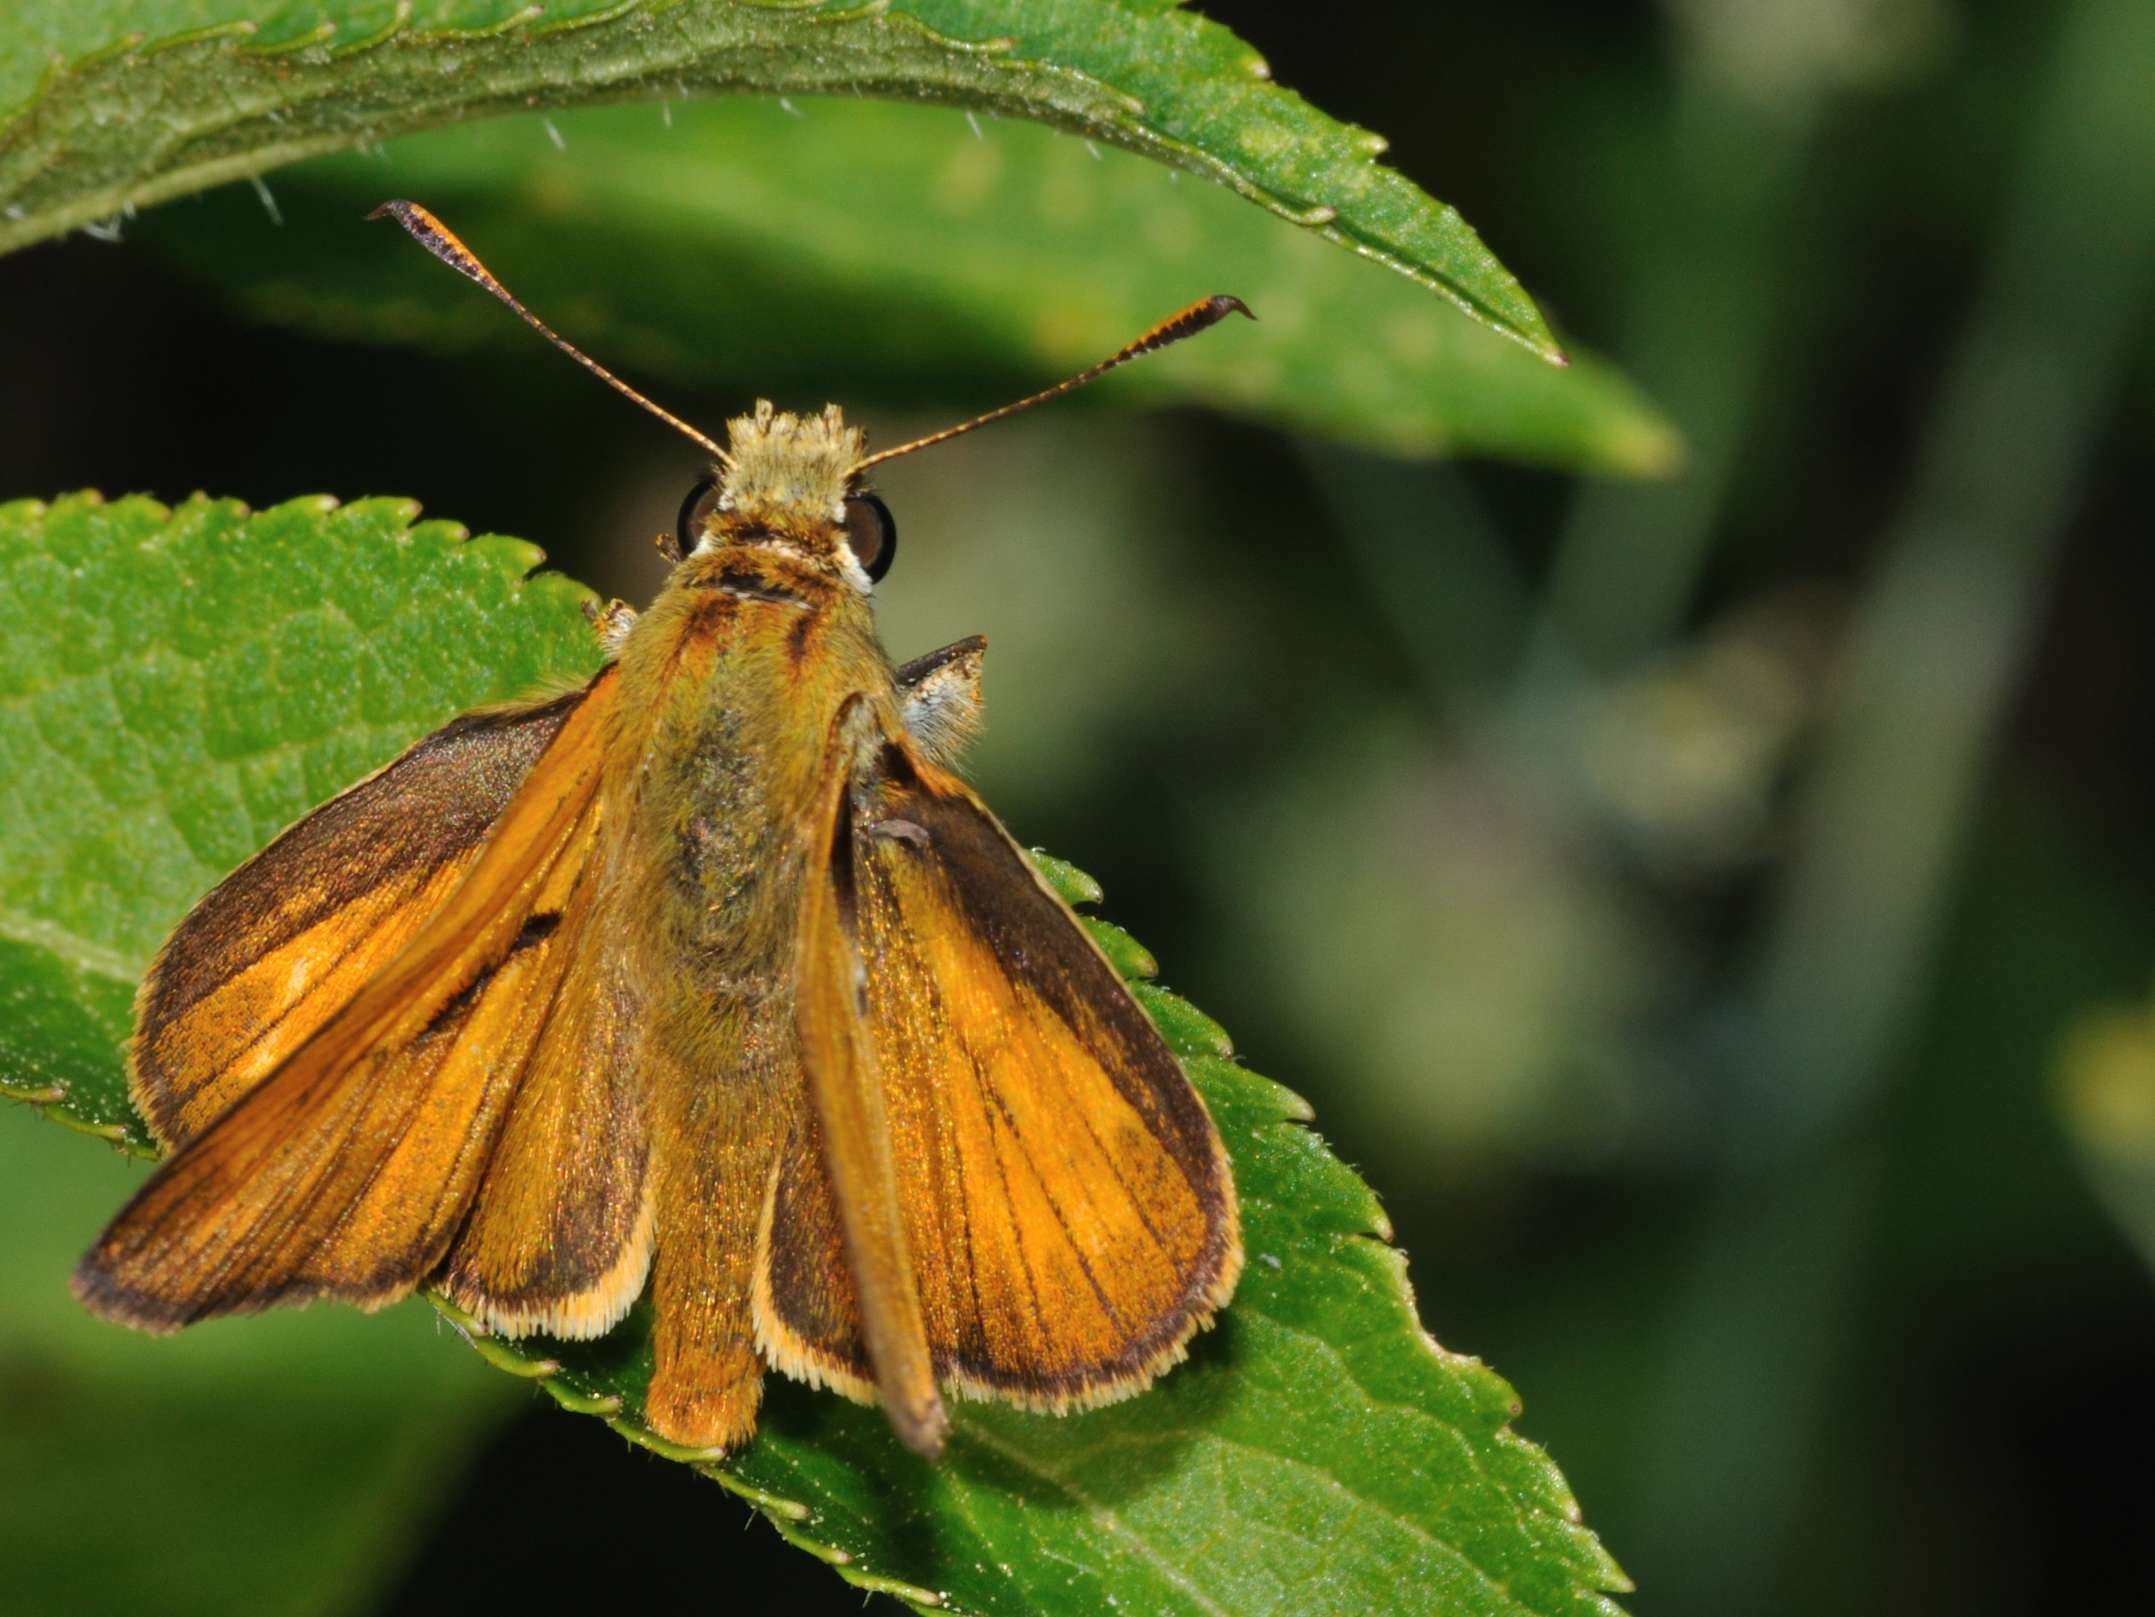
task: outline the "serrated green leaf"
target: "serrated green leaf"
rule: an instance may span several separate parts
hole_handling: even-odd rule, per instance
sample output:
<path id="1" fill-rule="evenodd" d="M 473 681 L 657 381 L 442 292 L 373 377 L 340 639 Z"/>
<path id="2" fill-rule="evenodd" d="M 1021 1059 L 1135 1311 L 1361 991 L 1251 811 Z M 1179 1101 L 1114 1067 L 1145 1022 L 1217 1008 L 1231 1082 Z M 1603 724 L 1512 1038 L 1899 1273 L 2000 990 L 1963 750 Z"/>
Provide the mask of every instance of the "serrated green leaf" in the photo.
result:
<path id="1" fill-rule="evenodd" d="M 1089 934 L 1118 973 L 1126 979 L 1148 979 L 1157 975 L 1158 965 L 1150 951 L 1120 927 L 1094 916 L 1085 916 L 1080 918 Z"/>
<path id="2" fill-rule="evenodd" d="M 1603 1591 L 1625 1586 L 1545 1454 L 1514 1433 L 1515 1395 L 1491 1370 L 1438 1348 L 1417 1321 L 1384 1215 L 1369 1189 L 1324 1149 L 1296 1096 L 1214 1054 L 1187 1058 L 1233 1156 L 1250 1264 L 1234 1304 L 1154 1390 L 1110 1409 L 1063 1419 L 961 1405 L 944 1462 L 930 1466 L 901 1450 L 878 1413 L 773 1378 L 757 1441 L 706 1472 L 756 1504 L 787 1536 L 865 1587 L 958 1611 L 1612 1613 Z M 229 501 L 163 507 L 83 498 L 0 506 L 0 602 L 26 630 L 0 653 L 0 749 L 11 793 L 0 816 L 0 1083 L 68 1119 L 143 1136 L 126 1112 L 120 1058 L 129 983 L 198 891 L 282 824 L 457 709 L 594 665 L 582 591 L 558 577 L 525 578 L 531 547 L 424 523 L 402 502 L 299 502 L 251 517 Z M 650 1369 L 649 1317 L 643 1308 L 595 1344 L 474 1342 L 484 1356 L 664 1454 L 637 1418 Z M 1137 985 L 1183 1048 L 1224 1047 L 1224 1034 L 1192 1007 Z M 1064 866 L 1059 886 L 1083 896 L 1088 883 Z"/>
<path id="3" fill-rule="evenodd" d="M 516 108 L 753 90 L 881 96 L 946 103 L 1031 118 L 1195 172 L 1332 241 L 1402 272 L 1548 358 L 1559 352 L 1535 305 L 1457 213 L 1374 161 L 1383 139 L 1336 122 L 1271 82 L 1263 60 L 1225 28 L 1155 0 L 831 0 L 554 0 L 547 6 L 500 0 L 26 0 L 0 43 L 0 107 L 14 110 L 0 132 L 0 250 L 213 183 L 429 126 Z"/>
<path id="4" fill-rule="evenodd" d="M 0 609 L 10 626 L 0 658 L 0 1008 L 0 1090 L 50 1105 L 69 1121 L 145 1153 L 150 1143 L 129 1105 L 118 1059 L 135 981 L 163 934 L 197 897 L 305 809 L 391 758 L 408 740 L 474 703 L 516 697 L 540 682 L 596 667 L 596 650 L 579 608 L 589 593 L 557 573 L 526 579 L 541 553 L 525 542 L 424 521 L 409 501 L 301 499 L 252 515 L 236 502 L 197 500 L 170 510 L 150 500 L 0 504 Z"/>
<path id="5" fill-rule="evenodd" d="M 1078 905 L 1097 903 L 1105 894 L 1096 879 L 1070 862 L 1035 848 L 1030 851 L 1030 857 L 1046 881 L 1067 904 Z"/>
<path id="6" fill-rule="evenodd" d="M 1201 1056 L 1222 1059 L 1231 1058 L 1234 1053 L 1232 1042 L 1223 1027 L 1185 999 L 1149 982 L 1133 981 L 1128 984 L 1131 992 L 1179 1057 Z"/>
<path id="7" fill-rule="evenodd" d="M 1632 476 L 1668 473 L 1682 453 L 1676 433 L 1608 364 L 1583 353 L 1561 370 L 1308 234 L 1291 232 L 1222 191 L 1018 121 L 972 121 L 946 110 L 828 99 L 785 109 L 768 100 L 735 98 L 671 109 L 607 108 L 444 131 L 309 165 L 279 185 L 284 226 L 271 229 L 250 194 L 159 215 L 146 230 L 252 312 L 337 336 L 538 354 L 529 334 L 501 309 L 452 285 L 404 241 L 361 229 L 361 216 L 388 195 L 417 197 L 444 216 L 526 300 L 588 347 L 641 378 L 753 384 L 760 394 L 811 396 L 843 376 L 849 408 L 871 398 L 961 411 L 1019 394 L 1099 358 L 1175 308 L 1216 290 L 1241 295 L 1260 316 L 1102 385 L 1143 400 L 1188 400 L 1394 454 L 1491 454 Z"/>

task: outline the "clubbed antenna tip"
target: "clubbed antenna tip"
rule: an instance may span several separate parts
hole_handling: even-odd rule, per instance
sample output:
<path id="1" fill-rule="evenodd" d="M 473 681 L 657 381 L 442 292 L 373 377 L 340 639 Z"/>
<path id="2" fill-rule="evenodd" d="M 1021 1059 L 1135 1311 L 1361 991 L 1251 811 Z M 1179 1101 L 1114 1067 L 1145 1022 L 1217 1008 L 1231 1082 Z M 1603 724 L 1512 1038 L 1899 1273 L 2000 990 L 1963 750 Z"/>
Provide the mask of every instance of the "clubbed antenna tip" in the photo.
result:
<path id="1" fill-rule="evenodd" d="M 1165 319 L 1109 357 L 1040 392 L 957 425 L 865 458 L 856 465 L 855 472 L 930 447 L 1016 414 L 1074 390 L 1131 361 L 1203 331 L 1236 312 L 1253 321 L 1258 317 L 1238 298 L 1227 294 L 1216 294 L 1192 304 Z"/>
<path id="2" fill-rule="evenodd" d="M 717 441 L 658 404 L 582 352 L 535 316 L 429 209 L 410 201 L 398 199 L 384 202 L 369 213 L 368 219 L 392 218 L 433 255 L 492 294 L 561 351 L 617 391 L 700 445 L 721 463 L 729 458 Z"/>

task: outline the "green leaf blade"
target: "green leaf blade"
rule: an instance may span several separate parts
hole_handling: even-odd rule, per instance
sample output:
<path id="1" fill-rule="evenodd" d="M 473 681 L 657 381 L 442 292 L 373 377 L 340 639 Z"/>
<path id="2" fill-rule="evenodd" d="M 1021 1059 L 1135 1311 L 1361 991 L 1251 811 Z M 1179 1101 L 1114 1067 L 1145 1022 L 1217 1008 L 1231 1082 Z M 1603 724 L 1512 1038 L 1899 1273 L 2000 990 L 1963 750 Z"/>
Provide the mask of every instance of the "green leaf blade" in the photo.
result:
<path id="1" fill-rule="evenodd" d="M 1150 1391 L 1109 1408 L 1062 1419 L 962 1403 L 945 1460 L 932 1466 L 901 1449 L 878 1412 L 771 1377 L 757 1441 L 707 1470 L 848 1579 L 920 1604 L 972 1612 L 1281 1612 L 1613 1613 L 1604 1591 L 1625 1587 L 1546 1455 L 1511 1431 L 1516 1396 L 1485 1366 L 1441 1351 L 1420 1326 L 1376 1196 L 1324 1148 L 1298 1096 L 1214 1053 L 1187 1057 L 1234 1161 L 1249 1261 L 1235 1302 Z M 109 1134 L 126 1115 L 121 1055 L 133 976 L 201 888 L 289 820 L 457 710 L 591 670 L 597 654 L 577 586 L 527 573 L 531 547 L 415 520 L 408 503 L 299 501 L 259 514 L 211 500 L 178 507 L 83 497 L 0 508 L 0 606 L 45 606 L 26 642 L 0 658 L 10 723 L 31 714 L 36 748 L 72 765 L 104 808 L 88 816 L 67 796 L 19 798 L 0 830 L 0 1084 L 65 1121 Z M 648 1303 L 611 1335 L 591 1343 L 475 1341 L 485 1357 L 664 1454 L 638 1417 L 652 1365 Z M 217 679 L 239 680 L 250 657 L 278 661 L 227 714 Z M 134 680 L 128 702 L 57 704 L 75 688 L 117 689 L 121 670 Z M 1080 872 L 1054 865 L 1059 885 L 1083 900 L 1098 893 Z M 229 784 L 190 808 L 202 777 Z M 153 587 L 122 587 L 126 568 L 143 569 Z M 101 730 L 123 706 L 124 745 Z M 104 885 L 132 857 L 135 881 Z"/>
<path id="2" fill-rule="evenodd" d="M 918 0 L 919 14 L 941 32 L 977 40 L 1010 29 L 1016 58 L 1065 65 L 1134 96 L 1141 106 L 1122 124 L 1128 146 L 1155 155 L 1166 153 L 1278 213 L 1436 290 L 1473 316 L 1548 359 L 1562 356 L 1532 299 L 1452 207 L 1434 203 L 1403 176 L 1374 162 L 1387 146 L 1381 135 L 1339 123 L 1274 83 L 1263 57 L 1220 24 L 1168 5 L 1121 6 L 1126 16 L 1152 18 L 1150 28 L 1059 29 L 1060 12 L 1012 6 L 993 0 Z"/>
<path id="3" fill-rule="evenodd" d="M 0 974 L 0 1086 L 28 1094 L 64 1088 L 69 1114 L 147 1151 L 150 1141 L 128 1106 L 119 1052 L 130 1018 L 131 986 L 172 924 L 202 892 L 309 807 L 388 760 L 409 738 L 477 701 L 506 699 L 595 662 L 595 647 L 573 604 L 587 594 L 557 577 L 521 582 L 539 553 L 519 540 L 465 537 L 453 524 L 412 525 L 409 501 L 300 499 L 257 514 L 232 501 L 193 500 L 172 510 L 145 498 L 0 504 L 0 605 L 12 627 L 0 657 L 0 810 L 8 824 L 0 880 L 0 938 L 12 968 Z M 405 610 L 424 614 L 433 633 L 400 642 L 424 667 L 399 659 L 394 617 Z"/>
<path id="4" fill-rule="evenodd" d="M 431 0 L 394 8 L 373 0 L 308 0 L 280 6 L 242 0 L 31 0 L 0 53 L 0 251 L 195 189 L 402 133 L 522 107 L 731 93 L 846 94 L 926 101 L 1022 116 L 1200 174 L 1356 253 L 1396 269 L 1547 360 L 1562 356 L 1535 304 L 1456 212 L 1374 161 L 1382 140 L 1337 122 L 1267 80 L 1261 59 L 1224 28 L 1171 7 L 1102 0 L 894 0 L 887 5 L 743 3 L 739 0 L 557 0 L 549 6 Z"/>
<path id="5" fill-rule="evenodd" d="M 280 181 L 286 224 L 269 228 L 254 197 L 238 191 L 146 221 L 143 233 L 252 315 L 332 336 L 552 361 L 516 322 L 400 241 L 362 231 L 359 218 L 391 192 L 425 200 L 533 306 L 611 364 L 647 380 L 740 386 L 813 404 L 843 375 L 849 415 L 869 401 L 962 413 L 1023 393 L 1098 359 L 1179 306 L 1218 290 L 1242 296 L 1258 314 L 1107 379 L 1082 404 L 1189 402 L 1391 455 L 1496 455 L 1629 477 L 1668 475 L 1683 455 L 1675 430 L 1606 362 L 1583 352 L 1562 370 L 1305 231 L 1290 231 L 1225 192 L 1018 121 L 975 121 L 938 110 L 830 97 L 793 105 L 739 97 L 657 112 L 638 106 L 509 119 L 392 142 L 379 156 L 333 156 Z"/>

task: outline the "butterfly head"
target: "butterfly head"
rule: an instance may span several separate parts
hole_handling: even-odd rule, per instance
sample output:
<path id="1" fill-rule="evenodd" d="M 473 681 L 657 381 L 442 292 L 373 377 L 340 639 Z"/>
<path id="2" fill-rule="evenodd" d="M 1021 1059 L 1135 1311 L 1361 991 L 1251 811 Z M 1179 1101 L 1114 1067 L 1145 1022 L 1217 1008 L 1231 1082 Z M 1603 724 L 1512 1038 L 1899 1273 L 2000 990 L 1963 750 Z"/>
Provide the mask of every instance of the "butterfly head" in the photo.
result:
<path id="1" fill-rule="evenodd" d="M 419 204 L 400 199 L 383 203 L 370 217 L 391 217 L 428 251 L 489 292 L 578 364 L 706 450 L 717 462 L 715 474 L 697 487 L 683 506 L 677 538 L 682 556 L 690 558 L 726 544 L 759 544 L 830 567 L 863 593 L 886 571 L 895 548 L 895 529 L 882 502 L 866 490 L 862 477 L 872 466 L 931 447 L 1065 394 L 1129 362 L 1210 327 L 1234 312 L 1255 319 L 1241 300 L 1221 293 L 1204 298 L 1171 315 L 1107 358 L 1039 392 L 947 428 L 873 454 L 864 454 L 865 434 L 846 425 L 836 405 L 815 416 L 791 416 L 760 400 L 752 413 L 729 421 L 729 446 L 722 447 L 704 432 L 660 406 L 556 333 L 518 300 L 437 217 Z"/>
<path id="2" fill-rule="evenodd" d="M 728 421 L 728 443 L 712 476 L 696 486 L 683 504 L 676 536 L 681 555 L 690 558 L 732 545 L 770 548 L 828 567 L 864 594 L 888 568 L 895 549 L 896 529 L 886 505 L 863 487 L 862 465 L 866 434 L 846 422 L 835 404 L 812 416 L 778 412 L 768 400 L 758 400 L 753 412 Z"/>
<path id="3" fill-rule="evenodd" d="M 758 400 L 752 413 L 728 421 L 729 448 L 720 469 L 718 508 L 756 520 L 838 520 L 864 449 L 865 433 L 846 424 L 839 406 L 829 405 L 819 415 L 797 415 L 776 411 L 769 400 Z"/>

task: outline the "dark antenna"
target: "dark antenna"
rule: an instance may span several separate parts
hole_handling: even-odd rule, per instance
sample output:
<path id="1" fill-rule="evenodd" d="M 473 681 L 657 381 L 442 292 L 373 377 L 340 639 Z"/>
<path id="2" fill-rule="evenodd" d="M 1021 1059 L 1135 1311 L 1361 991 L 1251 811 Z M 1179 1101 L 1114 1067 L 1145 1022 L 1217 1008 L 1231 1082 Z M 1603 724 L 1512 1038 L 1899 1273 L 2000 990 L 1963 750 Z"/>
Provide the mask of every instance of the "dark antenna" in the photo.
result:
<path id="1" fill-rule="evenodd" d="M 1042 391 L 962 423 L 896 447 L 867 456 L 853 467 L 854 472 L 936 445 L 1075 390 L 1123 364 L 1202 331 L 1235 312 L 1253 320 L 1257 318 L 1240 299 L 1222 294 L 1198 301 L 1166 319 L 1110 357 Z"/>
<path id="2" fill-rule="evenodd" d="M 514 296 L 440 220 L 426 208 L 406 200 L 391 200 L 374 209 L 367 218 L 392 217 L 430 253 L 496 297 L 550 342 L 611 387 L 703 447 L 721 464 L 730 464 L 730 455 L 714 439 L 664 408 L 614 374 L 551 329 Z"/>

